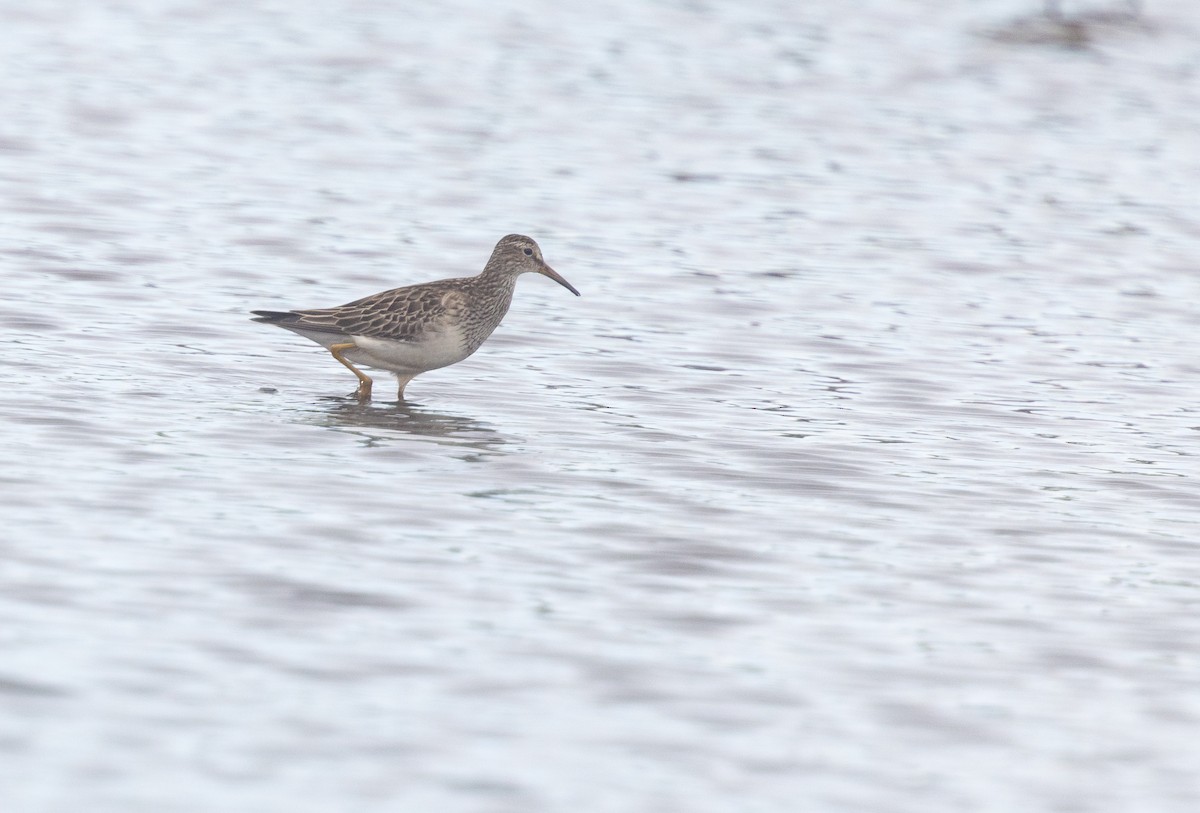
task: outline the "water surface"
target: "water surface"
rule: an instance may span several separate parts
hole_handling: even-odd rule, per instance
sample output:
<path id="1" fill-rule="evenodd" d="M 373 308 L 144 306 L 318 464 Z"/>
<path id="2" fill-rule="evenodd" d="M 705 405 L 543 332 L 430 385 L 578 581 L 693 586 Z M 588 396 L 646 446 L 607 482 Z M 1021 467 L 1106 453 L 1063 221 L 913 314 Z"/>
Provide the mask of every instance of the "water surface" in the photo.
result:
<path id="1" fill-rule="evenodd" d="M 1139 19 L 1103 3 L 1076 6 L 1066 33 L 1030 2 L 658 3 L 397 6 L 381 2 L 235 4 L 117 0 L 95 4 L 0 2 L 2 263 L 0 626 L 0 806 L 6 811 L 930 811 L 1194 811 L 1200 668 L 1197 360 L 1200 16 L 1183 0 L 1152 1 Z M 474 358 L 409 384 L 410 404 L 353 402 L 354 379 L 314 344 L 248 321 L 248 309 L 329 306 L 393 286 L 476 272 L 501 234 L 527 232 L 584 297 L 526 276 L 505 324 Z"/>

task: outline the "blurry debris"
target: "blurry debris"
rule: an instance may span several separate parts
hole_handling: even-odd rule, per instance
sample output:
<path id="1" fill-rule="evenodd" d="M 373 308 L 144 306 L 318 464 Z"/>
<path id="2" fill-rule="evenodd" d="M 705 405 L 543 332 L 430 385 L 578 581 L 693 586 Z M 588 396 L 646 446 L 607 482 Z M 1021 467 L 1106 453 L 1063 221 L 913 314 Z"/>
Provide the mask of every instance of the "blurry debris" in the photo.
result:
<path id="1" fill-rule="evenodd" d="M 670 177 L 677 182 L 686 183 L 708 183 L 720 181 L 720 176 L 716 174 L 683 172 L 670 173 Z"/>
<path id="2" fill-rule="evenodd" d="M 1063 0 L 1045 0 L 1042 13 L 1017 18 L 1005 25 L 986 32 L 986 36 L 999 42 L 1022 45 L 1041 45 L 1080 50 L 1087 49 L 1098 40 L 1115 34 L 1132 31 L 1147 32 L 1153 29 L 1142 13 L 1141 0 L 1126 0 L 1123 8 L 1085 9 L 1072 12 L 1063 10 Z"/>

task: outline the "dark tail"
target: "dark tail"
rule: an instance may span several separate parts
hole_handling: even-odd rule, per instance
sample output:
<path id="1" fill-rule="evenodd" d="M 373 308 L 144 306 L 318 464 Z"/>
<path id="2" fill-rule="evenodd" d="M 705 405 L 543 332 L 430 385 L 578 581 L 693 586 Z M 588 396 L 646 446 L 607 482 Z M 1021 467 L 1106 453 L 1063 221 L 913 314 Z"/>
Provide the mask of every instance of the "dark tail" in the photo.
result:
<path id="1" fill-rule="evenodd" d="M 299 315 L 293 312 L 285 312 L 261 310 L 255 310 L 250 312 L 254 315 L 251 321 L 278 325 L 297 320 Z"/>

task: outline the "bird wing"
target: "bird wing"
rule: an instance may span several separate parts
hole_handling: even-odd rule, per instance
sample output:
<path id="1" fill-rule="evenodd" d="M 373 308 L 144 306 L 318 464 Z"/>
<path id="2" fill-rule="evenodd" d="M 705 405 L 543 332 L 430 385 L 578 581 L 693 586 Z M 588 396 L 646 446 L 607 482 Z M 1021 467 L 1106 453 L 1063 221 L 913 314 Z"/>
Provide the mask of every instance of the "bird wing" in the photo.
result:
<path id="1" fill-rule="evenodd" d="M 285 319 L 273 319 L 273 323 L 286 328 L 300 329 L 311 332 L 380 337 L 402 341 L 415 340 L 431 328 L 435 327 L 453 310 L 457 308 L 461 295 L 456 291 L 436 285 L 425 284 L 394 289 L 366 297 L 337 307 L 290 311 Z"/>

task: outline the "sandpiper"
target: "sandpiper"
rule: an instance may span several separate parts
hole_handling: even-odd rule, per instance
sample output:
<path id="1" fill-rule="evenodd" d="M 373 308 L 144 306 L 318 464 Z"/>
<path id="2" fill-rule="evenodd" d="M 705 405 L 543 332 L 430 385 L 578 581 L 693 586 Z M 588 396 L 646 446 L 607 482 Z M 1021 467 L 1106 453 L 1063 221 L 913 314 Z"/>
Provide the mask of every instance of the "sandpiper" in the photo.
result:
<path id="1" fill-rule="evenodd" d="M 517 277 L 528 271 L 548 276 L 578 296 L 579 292 L 543 260 L 541 251 L 534 239 L 513 233 L 500 239 L 482 272 L 476 276 L 443 280 L 392 289 L 333 308 L 285 311 L 253 310 L 254 320 L 288 329 L 326 347 L 337 361 L 349 369 L 360 381 L 355 395 L 362 401 L 370 400 L 373 381 L 354 364 L 388 370 L 395 374 L 399 383 L 398 398 L 403 402 L 405 386 L 418 374 L 458 363 L 473 354 L 498 326 L 510 306 Z"/>

